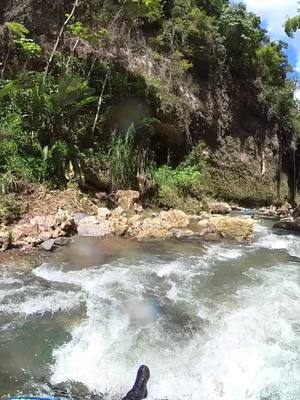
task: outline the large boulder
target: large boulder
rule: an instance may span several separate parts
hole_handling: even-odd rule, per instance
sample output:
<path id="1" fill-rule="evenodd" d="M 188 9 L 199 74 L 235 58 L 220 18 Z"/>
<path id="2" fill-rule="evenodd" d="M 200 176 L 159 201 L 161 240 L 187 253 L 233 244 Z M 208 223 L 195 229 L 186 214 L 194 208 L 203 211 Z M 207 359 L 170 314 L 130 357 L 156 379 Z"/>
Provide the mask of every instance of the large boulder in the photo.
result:
<path id="1" fill-rule="evenodd" d="M 58 233 L 52 236 L 54 237 L 62 236 L 70 234 L 75 233 L 76 229 L 75 221 L 74 220 L 74 216 L 68 212 L 64 210 L 60 209 L 55 216 L 55 229 Z"/>
<path id="2" fill-rule="evenodd" d="M 149 239 L 164 239 L 172 237 L 171 226 L 159 217 L 154 217 L 156 218 L 146 218 L 143 222 L 138 228 L 137 232 L 135 233 L 138 240 Z"/>
<path id="3" fill-rule="evenodd" d="M 128 218 L 124 216 L 121 216 L 117 217 L 112 217 L 111 221 L 111 225 L 113 233 L 118 236 L 124 236 L 127 231 L 129 227 L 129 225 Z"/>
<path id="4" fill-rule="evenodd" d="M 74 218 L 74 222 L 76 226 L 80 223 L 80 221 L 88 216 L 87 214 L 82 212 L 77 212 L 79 213 L 75 213 L 73 217 Z"/>
<path id="5" fill-rule="evenodd" d="M 137 215 L 134 215 L 128 219 L 129 227 L 127 231 L 127 234 L 130 236 L 136 236 L 139 231 L 140 230 L 143 223 L 143 221 L 140 215 L 136 214 Z"/>
<path id="6" fill-rule="evenodd" d="M 90 223 L 86 222 L 84 223 L 80 223 L 77 228 L 78 232 L 78 236 L 87 237 L 97 237 L 101 238 L 112 234 L 112 229 L 110 221 L 106 220 L 101 221 L 95 220 L 98 222 L 94 223 Z"/>
<path id="7" fill-rule="evenodd" d="M 189 216 L 182 211 L 178 210 L 171 210 L 169 211 L 163 211 L 157 216 L 153 218 L 147 218 L 140 223 L 137 227 L 137 232 L 135 232 L 138 239 L 145 239 L 149 238 L 154 239 L 171 238 L 174 234 L 172 231 L 173 228 L 186 228 L 189 224 Z"/>
<path id="8" fill-rule="evenodd" d="M 296 218 L 295 220 L 283 220 L 276 223 L 273 227 L 275 229 L 282 229 L 287 230 L 300 232 L 300 218 Z"/>
<path id="9" fill-rule="evenodd" d="M 207 212 L 201 212 L 200 214 L 194 215 L 196 214 L 190 215 L 189 216 L 189 220 L 190 224 L 195 224 L 202 220 L 206 220 L 212 215 Z"/>
<path id="10" fill-rule="evenodd" d="M 11 234 L 9 230 L 8 230 L 4 227 L 5 228 L 0 228 L 0 249 L 1 251 L 5 251 L 8 250 L 11 244 Z"/>
<path id="11" fill-rule="evenodd" d="M 54 239 L 50 239 L 46 241 L 44 241 L 41 245 L 41 249 L 45 250 L 46 251 L 51 251 L 53 249 L 55 242 L 55 240 Z"/>
<path id="12" fill-rule="evenodd" d="M 159 214 L 159 218 L 163 221 L 165 222 L 166 226 L 169 226 L 169 228 L 186 228 L 189 224 L 190 223 L 189 216 L 182 211 L 180 210 L 171 210 L 169 211 L 163 211 Z"/>
<path id="13" fill-rule="evenodd" d="M 292 214 L 294 218 L 299 218 L 300 216 L 300 205 L 299 205 L 293 210 Z"/>
<path id="14" fill-rule="evenodd" d="M 65 211 L 61 209 L 55 214 L 57 215 L 36 216 L 30 220 L 30 224 L 33 228 L 38 230 L 40 232 L 50 232 L 52 237 L 65 236 L 74 233 L 76 229 L 74 219 L 72 215 Z"/>
<path id="15" fill-rule="evenodd" d="M 133 205 L 133 210 L 138 214 L 142 214 L 144 210 L 142 205 L 135 203 Z"/>
<path id="16" fill-rule="evenodd" d="M 232 210 L 231 206 L 228 204 L 224 202 L 212 202 L 208 204 L 209 210 L 212 214 L 223 214 L 221 215 L 229 214 Z"/>
<path id="17" fill-rule="evenodd" d="M 223 216 L 215 216 L 206 220 L 200 221 L 198 225 L 204 239 L 211 240 L 212 237 L 214 241 L 218 235 L 220 238 L 231 239 L 239 241 L 251 241 L 254 237 L 253 230 L 255 223 L 254 219 L 248 218 L 233 217 Z"/>
<path id="18" fill-rule="evenodd" d="M 100 207 L 102 208 L 98 208 L 97 215 L 98 218 L 101 219 L 108 219 L 112 214 L 112 212 L 108 209 L 104 207 Z"/>
<path id="19" fill-rule="evenodd" d="M 277 209 L 277 215 L 281 218 L 289 217 L 291 215 L 292 211 L 292 206 L 287 202 L 285 202 L 281 207 Z"/>
<path id="20" fill-rule="evenodd" d="M 40 231 L 38 227 L 29 223 L 24 223 L 22 224 L 18 224 L 14 226 L 11 232 L 11 236 L 12 246 L 14 247 L 26 249 L 36 245 L 40 243 L 45 240 L 48 240 L 52 235 L 50 232 Z"/>
<path id="21" fill-rule="evenodd" d="M 196 238 L 197 236 L 194 231 L 188 229 L 176 228 L 172 228 L 171 231 L 172 237 L 179 240 L 184 240 Z"/>
<path id="22" fill-rule="evenodd" d="M 59 246 L 65 246 L 71 242 L 71 238 L 63 237 L 59 237 L 54 240 L 54 245 Z"/>
<path id="23" fill-rule="evenodd" d="M 269 207 L 263 207 L 258 209 L 259 213 L 267 217 L 273 217 L 277 216 L 277 210 L 275 206 L 273 205 Z"/>
<path id="24" fill-rule="evenodd" d="M 80 225 L 89 224 L 98 224 L 99 222 L 99 220 L 94 216 L 85 216 L 87 217 L 83 218 L 79 221 L 78 226 Z"/>
<path id="25" fill-rule="evenodd" d="M 133 209 L 135 202 L 139 199 L 140 195 L 141 194 L 137 191 L 129 190 L 118 190 L 116 193 L 118 204 L 119 206 L 125 210 L 129 210 Z"/>
<path id="26" fill-rule="evenodd" d="M 40 232 L 46 231 L 48 232 L 55 228 L 56 224 L 55 217 L 55 215 L 49 215 L 45 216 L 36 216 L 31 219 L 30 218 L 30 223 L 33 227 L 37 228 Z"/>
<path id="27" fill-rule="evenodd" d="M 112 218 L 126 215 L 126 214 L 125 210 L 121 207 L 120 206 L 116 208 L 112 211 L 111 216 L 112 214 Z"/>

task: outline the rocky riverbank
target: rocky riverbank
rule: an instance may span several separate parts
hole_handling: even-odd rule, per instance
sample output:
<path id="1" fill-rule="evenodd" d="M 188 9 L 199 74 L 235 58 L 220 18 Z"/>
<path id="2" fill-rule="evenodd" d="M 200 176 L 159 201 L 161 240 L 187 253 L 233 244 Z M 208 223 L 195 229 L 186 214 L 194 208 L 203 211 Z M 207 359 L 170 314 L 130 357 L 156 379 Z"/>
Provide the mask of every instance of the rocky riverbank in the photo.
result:
<path id="1" fill-rule="evenodd" d="M 79 212 L 73 212 L 66 208 L 59 208 L 55 214 L 37 215 L 22 219 L 13 225 L 2 225 L 0 232 L 0 247 L 2 251 L 13 249 L 27 250 L 37 247 L 49 251 L 56 247 L 68 244 L 72 236 L 76 235 L 84 237 L 96 237 L 100 238 L 117 236 L 122 237 L 129 237 L 139 240 L 151 240 L 166 239 L 216 241 L 224 239 L 250 242 L 253 238 L 253 227 L 255 223 L 254 219 L 228 216 L 232 208 L 227 204 L 214 202 L 210 204 L 209 211 L 204 211 L 198 215 L 189 215 L 180 210 L 174 210 L 154 212 L 153 210 L 145 209 L 138 203 L 140 193 L 133 191 L 120 191 L 116 193 L 117 199 L 116 207 L 111 209 L 104 207 L 94 207 L 93 213 Z"/>
<path id="2" fill-rule="evenodd" d="M 289 203 L 285 203 L 279 207 L 272 206 L 268 208 L 262 208 L 257 211 L 263 216 L 279 220 L 274 224 L 273 229 L 279 229 L 291 231 L 296 232 L 300 232 L 300 206 L 293 208 Z"/>

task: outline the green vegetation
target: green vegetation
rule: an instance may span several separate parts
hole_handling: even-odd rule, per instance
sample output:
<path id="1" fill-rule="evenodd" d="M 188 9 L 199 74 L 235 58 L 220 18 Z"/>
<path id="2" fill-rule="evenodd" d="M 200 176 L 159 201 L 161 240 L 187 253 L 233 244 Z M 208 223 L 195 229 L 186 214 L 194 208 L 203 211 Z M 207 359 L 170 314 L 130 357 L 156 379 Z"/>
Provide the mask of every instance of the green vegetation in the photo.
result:
<path id="1" fill-rule="evenodd" d="M 285 44 L 270 41 L 257 16 L 248 12 L 244 4 L 232 5 L 226 0 L 135 0 L 120 2 L 96 0 L 88 0 L 64 10 L 64 19 L 44 27 L 51 30 L 52 37 L 46 45 L 42 33 L 37 35 L 17 21 L 7 21 L 5 25 L 7 41 L 3 54 L 0 87 L 0 187 L 2 193 L 21 191 L 29 185 L 39 183 L 58 188 L 74 185 L 94 190 L 139 189 L 148 199 L 162 207 L 179 207 L 197 212 L 207 195 L 239 201 L 248 200 L 266 204 L 279 197 L 280 177 L 284 171 L 295 185 L 297 172 L 290 166 L 294 155 L 292 148 L 298 140 L 300 130 L 298 106 L 293 96 L 296 83 L 286 75 L 291 71 L 285 53 Z M 254 147 L 240 146 L 234 159 L 230 159 L 230 149 L 226 154 L 218 151 L 212 156 L 208 145 L 213 149 L 222 148 L 225 137 L 241 138 L 241 144 L 254 137 Z M 236 161 L 246 151 L 255 152 L 253 158 L 265 162 L 264 153 L 273 150 L 273 156 L 268 158 L 268 168 L 273 170 L 266 175 L 258 160 L 254 176 L 252 166 L 240 164 Z M 289 35 L 298 28 L 297 17 L 287 22 L 286 30 Z"/>
<path id="2" fill-rule="evenodd" d="M 285 23 L 285 30 L 286 34 L 290 37 L 293 37 L 295 32 L 299 29 L 300 29 L 300 14 L 297 15 L 289 18 L 288 18 Z"/>
<path id="3" fill-rule="evenodd" d="M 29 30 L 22 25 L 16 22 L 7 22 L 7 28 L 10 34 L 11 38 L 12 44 L 21 49 L 25 56 L 35 58 L 40 56 L 42 50 L 40 46 L 33 41 L 32 39 L 28 38 Z"/>
<path id="4" fill-rule="evenodd" d="M 2 223 L 6 224 L 10 224 L 18 220 L 20 216 L 21 212 L 21 206 L 20 201 L 17 200 L 13 195 L 9 195 L 9 196 L 0 198 L 0 224 Z"/>

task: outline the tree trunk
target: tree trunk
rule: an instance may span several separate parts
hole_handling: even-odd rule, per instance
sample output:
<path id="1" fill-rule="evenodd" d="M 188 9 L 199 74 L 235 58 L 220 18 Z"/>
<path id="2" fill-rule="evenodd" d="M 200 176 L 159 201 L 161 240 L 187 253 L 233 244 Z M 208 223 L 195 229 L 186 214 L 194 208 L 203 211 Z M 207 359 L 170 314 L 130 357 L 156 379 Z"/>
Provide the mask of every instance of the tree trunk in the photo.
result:
<path id="1" fill-rule="evenodd" d="M 106 74 L 102 88 L 99 98 L 98 102 L 96 115 L 95 118 L 92 129 L 92 134 L 94 134 L 96 128 L 100 113 L 101 107 L 102 104 L 104 91 L 106 86 L 109 73 L 109 70 Z"/>
<path id="2" fill-rule="evenodd" d="M 66 66 L 66 71 L 68 72 L 70 61 L 71 63 L 71 56 L 74 55 L 76 49 L 79 43 L 80 39 L 81 38 L 77 38 L 77 39 L 73 47 L 71 53 L 72 51 L 72 55 L 69 56 L 68 59 Z"/>
<path id="3" fill-rule="evenodd" d="M 44 81 L 46 80 L 49 70 L 50 67 L 58 47 L 61 39 L 67 26 L 74 15 L 77 7 L 79 6 L 80 0 L 75 0 L 73 6 L 73 7 L 70 13 L 64 22 L 61 28 L 58 36 L 54 46 L 47 64 L 44 73 Z"/>
<path id="4" fill-rule="evenodd" d="M 263 176 L 265 174 L 266 170 L 265 153 L 265 150 L 263 146 L 261 152 L 261 175 Z"/>
<path id="5" fill-rule="evenodd" d="M 87 77 L 89 79 L 91 75 L 96 62 L 98 58 L 99 57 L 95 57 L 92 63 L 89 71 Z"/>
<path id="6" fill-rule="evenodd" d="M 1 79 L 3 79 L 6 68 L 8 61 L 11 51 L 11 46 L 9 46 L 5 59 L 1 73 Z"/>

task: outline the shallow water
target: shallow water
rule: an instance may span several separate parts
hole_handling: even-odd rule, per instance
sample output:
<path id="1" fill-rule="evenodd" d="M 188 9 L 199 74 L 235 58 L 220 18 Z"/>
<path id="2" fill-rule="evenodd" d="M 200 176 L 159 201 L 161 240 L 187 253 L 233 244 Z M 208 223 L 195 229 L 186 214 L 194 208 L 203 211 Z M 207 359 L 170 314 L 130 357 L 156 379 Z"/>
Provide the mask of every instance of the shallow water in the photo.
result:
<path id="1" fill-rule="evenodd" d="M 46 258 L 33 272 L 8 270 L 4 264 L 0 269 L 0 395 L 13 394 L 54 394 L 55 385 L 68 381 L 76 381 L 85 385 L 90 392 L 103 393 L 105 398 L 119 398 L 126 393 L 133 381 L 137 367 L 143 362 L 150 367 L 149 399 L 196 400 L 204 399 L 217 400 L 272 399 L 295 400 L 300 398 L 300 236 L 278 234 L 271 231 L 271 220 L 258 223 L 256 230 L 256 241 L 252 245 L 226 244 L 208 244 L 173 242 L 137 243 L 129 240 L 100 241 L 94 240 L 76 241 L 72 246 Z M 73 383 L 62 387 L 76 387 Z"/>

